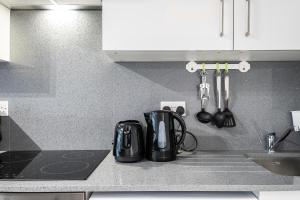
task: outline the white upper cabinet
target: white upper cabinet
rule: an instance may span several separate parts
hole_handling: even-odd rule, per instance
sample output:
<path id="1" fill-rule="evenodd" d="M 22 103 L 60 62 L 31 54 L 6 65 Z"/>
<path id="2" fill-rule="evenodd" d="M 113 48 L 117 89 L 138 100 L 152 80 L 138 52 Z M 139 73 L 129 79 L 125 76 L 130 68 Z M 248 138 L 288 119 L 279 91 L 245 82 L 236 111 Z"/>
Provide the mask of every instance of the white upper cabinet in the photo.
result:
<path id="1" fill-rule="evenodd" d="M 0 61 L 9 61 L 10 59 L 10 10 L 0 4 Z"/>
<path id="2" fill-rule="evenodd" d="M 140 0 L 103 0 L 103 50 L 112 51 L 168 51 L 223 50 L 233 50 L 233 0 Z"/>
<path id="3" fill-rule="evenodd" d="M 237 50 L 300 50 L 300 16 L 299 12 L 300 8 L 300 0 L 235 0 L 234 11 L 234 49 Z"/>

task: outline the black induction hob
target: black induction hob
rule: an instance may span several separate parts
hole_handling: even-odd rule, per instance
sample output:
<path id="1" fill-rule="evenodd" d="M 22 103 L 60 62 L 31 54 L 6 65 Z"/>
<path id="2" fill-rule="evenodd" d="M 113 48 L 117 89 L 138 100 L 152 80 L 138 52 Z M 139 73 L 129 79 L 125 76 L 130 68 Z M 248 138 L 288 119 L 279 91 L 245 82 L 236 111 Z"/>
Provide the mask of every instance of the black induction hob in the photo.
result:
<path id="1" fill-rule="evenodd" d="M 76 150 L 74 151 L 11 151 L 5 152 L 0 154 L 0 180 L 86 180 L 89 176 L 101 162 L 102 162 L 109 152 L 110 151 L 104 150 Z"/>

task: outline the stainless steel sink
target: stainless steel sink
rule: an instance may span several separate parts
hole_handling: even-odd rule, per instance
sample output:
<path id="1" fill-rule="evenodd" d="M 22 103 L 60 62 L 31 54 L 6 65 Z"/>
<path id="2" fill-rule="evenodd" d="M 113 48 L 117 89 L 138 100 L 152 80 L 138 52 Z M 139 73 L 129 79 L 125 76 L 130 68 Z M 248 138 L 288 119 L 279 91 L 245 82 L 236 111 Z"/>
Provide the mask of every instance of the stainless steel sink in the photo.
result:
<path id="1" fill-rule="evenodd" d="M 298 154 L 270 154 L 264 153 L 266 154 L 260 154 L 253 155 L 249 154 L 247 155 L 248 159 L 252 160 L 266 169 L 276 174 L 288 176 L 300 176 L 300 155 Z"/>

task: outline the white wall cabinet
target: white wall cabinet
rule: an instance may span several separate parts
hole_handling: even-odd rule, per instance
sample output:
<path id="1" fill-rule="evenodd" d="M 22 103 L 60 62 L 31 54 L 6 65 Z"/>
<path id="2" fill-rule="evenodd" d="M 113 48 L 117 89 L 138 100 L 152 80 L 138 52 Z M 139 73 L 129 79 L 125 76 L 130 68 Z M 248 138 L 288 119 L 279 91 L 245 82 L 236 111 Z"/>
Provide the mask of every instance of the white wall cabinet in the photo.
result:
<path id="1" fill-rule="evenodd" d="M 9 61 L 10 59 L 10 10 L 2 5 L 0 3 L 0 61 Z"/>
<path id="2" fill-rule="evenodd" d="M 202 50 L 233 50 L 233 0 L 189 0 L 188 2 L 181 0 L 103 0 L 103 50 L 148 51 L 154 51 L 159 50 L 168 51 L 181 50 L 185 51 Z"/>
<path id="3" fill-rule="evenodd" d="M 190 0 L 187 2 L 183 0 L 103 0 L 103 50 L 128 50 L 132 51 L 141 50 L 145 51 L 158 50 L 233 50 L 233 0 Z M 222 31 L 224 35 L 220 35 Z"/>
<path id="4" fill-rule="evenodd" d="M 223 61 L 244 60 L 248 61 L 255 60 L 300 60 L 300 18 L 298 12 L 300 5 L 300 0 L 291 0 L 287 1 L 277 0 L 191 0 L 187 1 L 182 0 L 103 0 L 103 49 L 116 61 L 163 61 L 218 60 Z M 223 31 L 223 35 L 219 34 Z M 245 34 L 249 31 L 249 35 Z"/>
<path id="5" fill-rule="evenodd" d="M 234 11 L 234 49 L 237 50 L 300 50 L 300 17 L 299 12 L 300 4 L 300 0 L 290 0 L 286 1 L 280 0 L 235 0 Z M 249 31 L 249 35 L 245 34 Z"/>

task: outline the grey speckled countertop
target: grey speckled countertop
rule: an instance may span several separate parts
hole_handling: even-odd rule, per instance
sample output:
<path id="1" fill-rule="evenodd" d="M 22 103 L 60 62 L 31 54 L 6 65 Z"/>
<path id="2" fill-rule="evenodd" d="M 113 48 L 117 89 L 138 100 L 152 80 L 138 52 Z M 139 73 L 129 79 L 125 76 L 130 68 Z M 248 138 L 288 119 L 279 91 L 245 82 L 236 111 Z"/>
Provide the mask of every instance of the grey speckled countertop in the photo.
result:
<path id="1" fill-rule="evenodd" d="M 111 153 L 106 158 L 98 167 L 88 179 L 84 181 L 0 181 L 0 192 L 76 192 L 131 191 L 273 191 L 300 190 L 300 177 L 292 177 L 276 175 L 268 171 L 245 157 L 244 152 L 236 151 L 199 151 L 192 154 L 180 155 L 176 161 L 165 163 L 160 163 L 145 161 L 131 164 L 121 163 L 116 163 Z"/>

